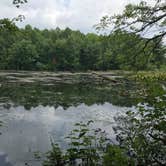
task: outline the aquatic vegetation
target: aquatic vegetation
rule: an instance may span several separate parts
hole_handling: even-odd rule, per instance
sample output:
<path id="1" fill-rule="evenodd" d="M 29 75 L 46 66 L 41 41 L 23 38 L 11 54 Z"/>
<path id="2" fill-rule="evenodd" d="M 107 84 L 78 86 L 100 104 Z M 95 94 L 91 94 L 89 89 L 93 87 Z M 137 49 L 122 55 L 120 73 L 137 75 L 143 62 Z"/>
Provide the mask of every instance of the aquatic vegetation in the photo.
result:
<path id="1" fill-rule="evenodd" d="M 133 78 L 136 80 L 141 81 L 166 81 L 166 72 L 162 71 L 152 71 L 144 72 L 146 71 L 142 71 L 138 72 L 132 76 L 130 77 Z"/>
<path id="2" fill-rule="evenodd" d="M 163 96 L 156 98 L 148 105 L 138 105 L 138 111 L 128 111 L 125 116 L 121 116 L 116 119 L 118 123 L 114 128 L 116 135 L 117 144 L 113 143 L 107 136 L 107 134 L 100 129 L 95 130 L 90 128 L 91 120 L 86 124 L 81 122 L 75 125 L 76 128 L 71 132 L 67 138 L 69 141 L 69 146 L 65 153 L 61 150 L 57 144 L 52 143 L 52 148 L 47 154 L 47 159 L 43 162 L 43 166 L 65 166 L 69 165 L 76 166 L 94 166 L 111 166 L 109 165 L 118 166 L 125 166 L 148 165 L 146 166 L 155 165 L 166 165 L 166 143 L 165 139 L 166 135 L 166 122 L 165 118 L 166 112 L 166 96 Z"/>
<path id="3" fill-rule="evenodd" d="M 65 138 L 67 139 L 69 143 L 69 147 L 64 154 L 57 144 L 51 143 L 52 147 L 52 151 L 51 149 L 47 154 L 47 158 L 48 159 L 43 162 L 43 166 L 64 165 L 80 165 L 78 164 L 85 165 L 96 165 L 96 164 L 101 162 L 101 160 L 102 156 L 101 156 L 106 148 L 107 144 L 109 141 L 106 137 L 106 133 L 102 131 L 100 130 L 102 129 L 95 129 L 97 130 L 90 129 L 90 124 L 94 121 L 89 121 L 86 123 L 81 122 L 75 124 L 75 129 Z"/>
<path id="4" fill-rule="evenodd" d="M 116 107 L 110 108 L 110 113 L 108 114 L 104 112 L 101 115 L 100 112 L 104 106 L 103 102 L 109 102 L 109 108 L 111 104 L 118 106 L 130 107 L 139 103 L 144 103 L 155 104 L 156 102 L 154 98 L 164 95 L 165 93 L 163 86 L 165 87 L 165 81 L 137 81 L 129 80 L 126 78 L 116 78 L 117 80 L 121 79 L 121 84 L 114 83 L 98 85 L 90 84 L 89 77 L 87 80 L 87 84 L 82 83 L 78 84 L 67 84 L 57 83 L 53 81 L 52 84 L 48 83 L 38 83 L 40 82 L 32 83 L 20 83 L 10 82 L 11 78 L 9 76 L 8 80 L 2 78 L 0 90 L 1 90 L 0 98 L 1 108 L 6 110 L 1 112 L 3 116 L 6 111 L 12 112 L 7 118 L 12 116 L 12 117 L 24 115 L 37 115 L 38 118 L 34 118 L 34 123 L 28 122 L 25 119 L 30 116 L 24 116 L 23 121 L 18 121 L 18 125 L 16 126 L 12 124 L 12 128 L 8 127 L 8 131 L 3 130 L 5 124 L 2 128 L 2 133 L 1 137 L 4 141 L 1 145 L 5 144 L 4 149 L 9 147 L 13 144 L 19 145 L 22 149 L 17 153 L 23 157 L 29 165 L 36 165 L 31 163 L 31 158 L 26 157 L 30 154 L 31 156 L 33 151 L 47 151 L 50 144 L 47 134 L 45 139 L 45 131 L 41 130 L 43 123 L 39 122 L 50 121 L 47 118 L 51 117 L 50 125 L 47 127 L 53 126 L 53 131 L 50 135 L 50 137 L 56 139 L 50 143 L 52 147 L 47 154 L 40 158 L 36 153 L 35 157 L 38 158 L 33 162 L 42 161 L 47 158 L 44 162 L 45 166 L 55 166 L 57 162 L 61 166 L 68 164 L 68 165 L 82 162 L 82 165 L 88 161 L 92 164 L 109 166 L 112 161 L 112 165 L 125 166 L 130 165 L 134 162 L 137 163 L 144 160 L 146 154 L 155 154 L 155 151 L 150 149 L 157 149 L 157 154 L 161 154 L 160 150 L 161 150 L 160 146 L 164 147 L 158 140 L 157 144 L 150 141 L 147 148 L 144 143 L 150 140 L 143 138 L 148 138 L 144 131 L 150 130 L 149 129 L 147 124 L 147 130 L 140 125 L 145 124 L 143 120 L 137 123 L 133 119 L 135 114 L 129 114 L 124 118 L 117 119 L 116 123 L 119 122 L 119 126 L 113 128 L 120 133 L 123 129 L 131 135 L 122 135 L 122 137 L 117 138 L 119 144 L 114 144 L 106 137 L 107 146 L 104 145 L 101 150 L 100 146 L 95 147 L 94 143 L 96 135 L 89 124 L 87 127 L 88 131 L 84 134 L 79 128 L 79 125 L 88 125 L 83 123 L 75 125 L 75 129 L 67 139 L 68 143 L 68 146 L 63 147 L 63 142 L 66 146 L 66 139 L 61 139 L 64 135 L 64 134 L 72 129 L 71 123 L 66 122 L 69 124 L 67 129 L 61 122 L 71 120 L 71 116 L 76 117 L 73 122 L 82 121 L 92 119 L 97 121 L 94 125 L 97 126 L 98 121 L 98 119 L 92 117 L 97 114 L 102 123 L 108 116 L 108 123 L 114 119 L 109 119 L 112 115 L 112 109 L 116 111 Z M 63 110 L 72 106 L 74 107 L 80 105 L 80 103 L 91 106 L 96 104 L 100 106 L 98 110 L 92 110 L 93 114 L 88 118 L 82 118 L 79 111 L 74 112 L 73 108 L 68 111 Z M 6 133 L 17 138 L 9 143 L 11 145 L 6 145 L 8 140 L 5 135 Z M 34 134 L 37 139 L 29 146 L 28 142 Z M 62 106 L 64 109 L 60 109 L 58 113 L 52 114 L 57 106 Z M 57 115 L 64 120 L 61 121 L 54 121 Z M 27 154 L 23 154 L 24 147 L 30 149 Z M 132 134 L 136 128 L 137 140 Z M 90 138 L 87 144 L 82 142 L 86 141 L 85 137 Z M 17 72 L 21 79 L 24 79 L 24 76 Z M 20 136 L 26 142 L 20 143 Z M 87 78 L 84 74 L 80 79 L 82 80 Z M 98 142 L 101 135 L 102 130 L 98 134 Z M 34 127 L 35 122 L 40 125 L 36 125 L 41 127 Z M 132 136 L 133 142 L 127 140 Z M 130 150 L 127 146 L 134 148 L 134 154 L 131 148 Z M 51 112 L 48 110 L 50 107 L 54 107 Z M 15 155 L 15 148 L 11 149 Z M 44 150 L 41 148 L 43 144 L 45 145 Z M 45 116 L 46 111 L 50 117 Z M 125 124 L 124 126 L 120 128 L 120 124 Z M 88 107 L 83 107 L 80 111 L 87 108 Z M 145 115 L 141 115 L 146 121 Z M 37 149 L 36 146 L 39 142 L 39 146 Z M 27 129 L 32 132 L 27 133 Z M 87 147 L 82 147 L 82 143 Z M 21 107 L 22 112 L 18 111 Z M 64 116 L 61 117 L 61 111 Z M 41 132 L 44 133 L 41 138 Z M 131 124 L 133 127 L 126 125 Z M 124 111 L 122 107 L 120 111 Z M 29 74 L 29 79 L 32 77 Z M 125 142 L 129 143 L 126 146 Z M 165 125 L 162 121 L 163 127 Z M 46 78 L 44 75 L 42 78 Z M 15 114 L 16 111 L 19 114 Z M 93 146 L 90 146 L 90 142 Z M 145 150 L 139 150 L 145 148 Z M 44 114 L 44 119 L 42 118 Z M 112 124 L 110 124 L 111 129 Z"/>
<path id="5" fill-rule="evenodd" d="M 93 121 L 89 121 L 86 123 L 81 122 L 75 124 L 75 128 L 69 135 L 69 136 L 65 138 L 68 139 L 69 143 L 69 147 L 68 148 L 65 152 L 61 149 L 60 148 L 58 144 L 51 142 L 52 149 L 46 154 L 47 159 L 43 162 L 43 166 L 65 166 L 69 165 L 78 166 L 78 165 L 83 166 L 94 166 L 98 165 L 100 166 L 105 165 L 105 166 L 116 163 L 117 164 L 121 166 L 125 164 L 126 165 L 131 164 L 132 160 L 128 157 L 120 147 L 112 144 L 110 139 L 108 139 L 106 132 L 101 130 L 100 128 L 96 129 L 94 129 L 90 128 L 90 124 L 94 122 Z"/>

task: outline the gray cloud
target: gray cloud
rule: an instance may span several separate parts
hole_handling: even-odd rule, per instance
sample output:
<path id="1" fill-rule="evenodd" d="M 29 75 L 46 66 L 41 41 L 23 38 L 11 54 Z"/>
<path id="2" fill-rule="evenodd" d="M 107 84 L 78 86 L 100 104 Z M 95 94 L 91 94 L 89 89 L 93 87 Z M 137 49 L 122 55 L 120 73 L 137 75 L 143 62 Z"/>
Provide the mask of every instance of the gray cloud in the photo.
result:
<path id="1" fill-rule="evenodd" d="M 12 0 L 0 0 L 0 18 L 2 18 L 6 17 L 11 18 L 21 14 L 25 15 L 26 19 L 25 21 L 21 23 L 16 23 L 19 24 L 17 25 L 22 27 L 26 25 L 26 24 L 30 24 L 34 27 L 40 28 L 41 29 L 46 28 L 50 29 L 51 28 L 56 28 L 57 26 L 61 28 L 69 27 L 73 29 L 78 29 L 85 33 L 94 31 L 94 29 L 92 28 L 94 24 L 98 23 L 100 19 L 103 15 L 110 14 L 118 13 L 122 11 L 125 5 L 130 2 L 137 2 L 140 0 L 46 0 L 29 0 L 29 3 L 23 6 L 19 9 L 15 8 L 11 3 Z"/>

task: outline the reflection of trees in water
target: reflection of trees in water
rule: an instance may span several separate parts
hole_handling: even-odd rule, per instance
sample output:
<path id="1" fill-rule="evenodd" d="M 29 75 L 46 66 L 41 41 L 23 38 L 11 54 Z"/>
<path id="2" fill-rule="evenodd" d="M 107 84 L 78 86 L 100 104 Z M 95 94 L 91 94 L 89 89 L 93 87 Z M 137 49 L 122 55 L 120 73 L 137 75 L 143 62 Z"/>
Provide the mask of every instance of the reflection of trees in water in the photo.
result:
<path id="1" fill-rule="evenodd" d="M 85 103 L 87 105 L 98 104 L 102 104 L 105 102 L 109 102 L 114 105 L 123 106 L 131 106 L 135 104 L 149 98 L 148 94 L 152 92 L 154 94 L 159 92 L 162 93 L 160 86 L 156 86 L 156 83 L 152 84 L 139 84 L 128 82 L 124 82 L 121 84 L 98 85 L 88 84 L 65 84 L 47 85 L 43 85 L 38 83 L 30 84 L 12 83 L 6 84 L 2 84 L 1 89 L 0 98 L 0 102 L 5 104 L 6 107 L 10 107 L 10 103 L 12 103 L 16 106 L 21 105 L 25 106 L 26 109 L 30 109 L 31 107 L 35 107 L 39 105 L 48 106 L 52 106 L 57 107 L 60 105 L 66 108 L 73 105 L 75 106 L 81 103 Z"/>

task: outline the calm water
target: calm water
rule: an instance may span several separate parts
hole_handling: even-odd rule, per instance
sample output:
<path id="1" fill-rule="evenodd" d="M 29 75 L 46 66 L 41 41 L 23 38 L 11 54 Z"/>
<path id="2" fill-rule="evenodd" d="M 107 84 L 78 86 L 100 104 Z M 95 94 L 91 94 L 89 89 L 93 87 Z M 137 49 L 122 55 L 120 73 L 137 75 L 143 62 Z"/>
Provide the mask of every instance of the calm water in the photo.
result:
<path id="1" fill-rule="evenodd" d="M 134 105 L 146 99 L 146 86 L 135 83 L 124 79 L 120 80 L 120 78 L 117 83 L 100 83 L 96 84 L 95 81 L 76 82 L 72 83 L 66 82 L 55 82 L 55 80 L 51 82 L 44 81 L 16 81 L 15 75 L 0 75 L 0 120 L 3 121 L 3 125 L 0 129 L 1 134 L 0 137 L 0 166 L 22 166 L 26 164 L 31 165 L 40 165 L 40 162 L 34 159 L 34 151 L 46 152 L 50 147 L 50 139 L 53 139 L 63 147 L 67 146 L 64 137 L 70 132 L 73 127 L 74 123 L 82 121 L 95 120 L 95 127 L 99 127 L 107 131 L 114 140 L 113 130 L 111 126 L 115 125 L 114 117 L 122 114 L 129 109 L 134 109 Z M 24 80 L 25 75 L 20 77 Z"/>

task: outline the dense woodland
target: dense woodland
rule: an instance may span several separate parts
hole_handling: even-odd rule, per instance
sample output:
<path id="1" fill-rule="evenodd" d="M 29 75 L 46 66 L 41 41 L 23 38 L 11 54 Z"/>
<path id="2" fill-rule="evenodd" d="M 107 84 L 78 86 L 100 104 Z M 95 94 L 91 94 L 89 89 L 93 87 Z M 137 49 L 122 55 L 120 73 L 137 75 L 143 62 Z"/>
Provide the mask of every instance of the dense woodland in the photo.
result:
<path id="1" fill-rule="evenodd" d="M 116 88 L 110 83 L 111 91 L 107 91 L 93 87 L 92 94 L 84 84 L 82 87 L 76 86 L 76 90 L 69 86 L 66 90 L 67 92 L 58 97 L 56 88 L 49 85 L 46 89 L 48 91 L 43 90 L 41 86 L 35 84 L 28 89 L 25 85 L 17 87 L 20 84 L 9 84 L 10 91 L 3 87 L 6 83 L 0 87 L 5 100 L 9 96 L 10 100 L 23 104 L 28 108 L 35 105 L 43 100 L 44 105 L 62 105 L 62 103 L 67 106 L 75 101 L 69 99 L 79 99 L 79 97 L 73 98 L 75 92 L 78 96 L 85 96 L 84 100 L 91 104 L 93 102 L 105 100 L 105 94 L 109 94 L 112 102 L 118 98 L 118 104 L 124 103 L 131 104 L 124 99 L 133 99 L 131 105 L 136 105 L 134 109 L 126 111 L 124 115 L 115 117 L 116 125 L 112 126 L 116 139 L 112 139 L 106 132 L 99 128 L 93 129 L 90 125 L 94 123 L 93 120 L 76 123 L 73 129 L 66 138 L 69 146 L 65 150 L 51 139 L 51 149 L 45 154 L 38 152 L 34 154 L 37 160 L 44 159 L 42 166 L 76 166 L 80 165 L 95 166 L 151 166 L 166 165 L 166 123 L 165 118 L 166 114 L 166 97 L 165 92 L 166 88 L 165 79 L 166 77 L 165 72 L 139 72 L 135 75 L 127 78 L 127 85 L 123 82 L 113 82 Z M 166 69 L 166 47 L 164 41 L 166 34 L 166 7 L 165 0 L 154 0 L 154 4 L 150 7 L 147 1 L 142 1 L 138 4 L 128 4 L 125 8 L 122 14 L 103 17 L 99 24 L 99 28 L 113 27 L 112 33 L 105 35 L 99 35 L 91 33 L 85 35 L 79 31 L 74 31 L 69 28 L 62 30 L 58 28 L 47 30 L 39 30 L 28 25 L 24 28 L 18 28 L 13 21 L 6 19 L 0 20 L 0 70 L 38 70 L 61 71 L 77 71 L 100 70 L 145 70 Z M 140 86 L 139 88 L 135 87 L 132 94 L 131 89 L 124 90 L 129 84 L 130 78 L 132 82 L 139 80 L 136 84 Z M 157 32 L 151 35 L 147 40 L 140 35 L 157 27 Z M 28 0 L 13 0 L 13 4 L 18 8 Z M 50 97 L 44 98 L 50 88 L 53 93 Z M 115 90 L 119 85 L 123 87 L 118 89 L 119 96 Z M 141 100 L 137 98 L 140 94 L 142 96 Z M 62 83 L 60 89 L 65 89 Z M 0 127 L 2 122 L 0 120 Z M 65 100 L 69 101 L 68 104 Z"/>
<path id="2" fill-rule="evenodd" d="M 62 30 L 59 28 L 48 30 L 40 30 L 36 28 L 33 28 L 29 25 L 22 29 L 17 27 L 12 21 L 11 23 L 8 19 L 0 20 L 1 24 L 0 31 L 0 70 L 35 70 L 68 71 L 75 71 L 98 70 L 148 70 L 157 69 L 162 67 L 166 61 L 165 54 L 165 49 L 161 42 L 158 44 L 157 49 L 153 50 L 156 41 L 151 41 L 148 47 L 144 48 L 145 42 L 148 40 L 133 33 L 129 33 L 121 30 L 114 32 L 109 35 L 99 35 L 92 33 L 84 34 L 79 31 L 74 31 L 69 28 Z"/>

